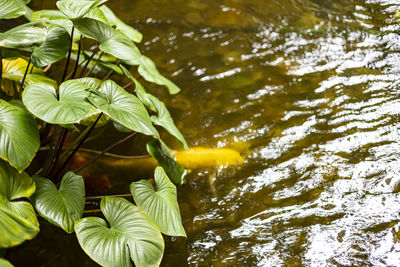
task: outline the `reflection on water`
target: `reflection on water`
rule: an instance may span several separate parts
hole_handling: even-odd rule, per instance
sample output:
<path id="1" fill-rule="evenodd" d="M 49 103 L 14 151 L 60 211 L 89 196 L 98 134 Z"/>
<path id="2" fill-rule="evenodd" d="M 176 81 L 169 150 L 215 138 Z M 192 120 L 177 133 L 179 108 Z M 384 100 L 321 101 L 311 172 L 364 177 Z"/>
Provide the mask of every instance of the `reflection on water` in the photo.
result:
<path id="1" fill-rule="evenodd" d="M 400 38 L 393 14 L 400 5 L 397 0 L 196 0 L 121 0 L 108 2 L 116 13 L 143 32 L 144 40 L 141 49 L 158 63 L 160 70 L 184 89 L 177 97 L 169 97 L 163 88 L 152 88 L 167 104 L 191 146 L 234 147 L 246 155 L 246 162 L 239 167 L 200 170 L 191 174 L 188 184 L 179 188 L 179 198 L 188 240 L 167 238 L 167 248 L 163 264 L 167 266 L 181 266 L 185 263 L 192 266 L 343 266 L 400 266 L 400 132 L 398 87 L 400 78 Z"/>

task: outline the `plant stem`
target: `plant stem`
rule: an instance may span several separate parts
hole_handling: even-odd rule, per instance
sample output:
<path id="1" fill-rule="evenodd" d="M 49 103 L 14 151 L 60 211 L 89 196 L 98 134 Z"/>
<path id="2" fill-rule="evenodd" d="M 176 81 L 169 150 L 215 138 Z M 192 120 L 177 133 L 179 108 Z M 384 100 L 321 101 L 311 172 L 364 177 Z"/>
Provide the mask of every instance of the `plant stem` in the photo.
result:
<path id="1" fill-rule="evenodd" d="M 82 213 L 98 213 L 102 211 L 99 209 L 93 209 L 91 210 L 86 210 Z"/>
<path id="2" fill-rule="evenodd" d="M 149 158 L 152 156 L 150 155 L 139 155 L 135 156 L 131 155 L 123 155 L 112 153 L 106 152 L 102 155 L 107 156 L 122 159 L 138 159 Z M 78 152 L 85 152 L 94 154 L 98 154 L 102 153 L 102 151 L 86 148 L 79 148 Z M 50 149 L 50 147 L 41 147 L 40 146 L 39 151 L 45 151 Z"/>
<path id="3" fill-rule="evenodd" d="M 133 81 L 130 81 L 130 82 L 123 86 L 123 87 L 121 88 L 126 89 L 133 84 Z"/>
<path id="4" fill-rule="evenodd" d="M 99 49 L 99 47 L 97 47 L 93 52 L 91 56 L 88 59 L 85 65 L 81 71 L 81 72 L 79 77 L 83 77 L 83 75 L 85 72 L 89 64 L 95 55 L 96 54 L 98 53 Z M 102 53 L 101 54 L 102 56 Z"/>
<path id="5" fill-rule="evenodd" d="M 102 52 L 101 52 L 98 58 L 95 62 L 91 68 L 88 72 L 84 74 L 84 77 L 86 77 L 90 75 L 93 71 L 100 61 L 100 60 L 104 53 Z"/>
<path id="6" fill-rule="evenodd" d="M 69 64 L 72 50 L 73 40 L 74 31 L 74 27 L 72 27 L 71 34 L 70 48 L 68 54 L 66 63 L 63 75 L 61 82 L 61 83 L 64 82 L 65 79 L 67 74 Z"/>
<path id="7" fill-rule="evenodd" d="M 108 79 L 114 71 L 114 70 L 111 69 L 106 75 L 103 79 L 102 81 L 104 81 Z M 120 61 L 120 59 L 118 59 L 116 63 L 116 65 L 119 65 Z"/>
<path id="8" fill-rule="evenodd" d="M 90 129 L 90 127 L 87 127 L 74 141 L 73 143 L 68 146 L 68 147 L 64 149 L 60 156 L 61 159 L 64 159 L 65 155 L 73 149 L 85 136 Z M 88 140 L 86 139 L 84 142 L 85 142 Z M 80 147 L 79 151 L 81 149 Z"/>
<path id="9" fill-rule="evenodd" d="M 77 169 L 76 168 L 75 173 L 78 173 L 83 169 L 91 164 L 106 153 L 107 152 L 118 145 L 123 143 L 128 140 L 132 137 L 136 135 L 137 133 L 138 132 L 133 132 L 133 133 L 120 140 L 113 144 L 108 147 L 99 154 L 97 155 L 93 158 Z"/>
<path id="10" fill-rule="evenodd" d="M 71 78 L 73 79 L 75 76 L 76 72 L 78 68 L 80 55 L 81 54 L 82 40 L 82 36 L 83 38 L 82 34 L 79 41 L 78 50 L 78 52 L 76 62 Z"/>
<path id="11" fill-rule="evenodd" d="M 97 196 L 86 197 L 85 199 L 88 200 L 94 200 L 101 199 L 106 196 L 119 197 L 132 197 L 132 194 L 119 194 L 115 195 L 111 195 Z"/>
<path id="12" fill-rule="evenodd" d="M 24 75 L 20 85 L 19 94 L 22 94 L 23 85 L 25 81 L 29 68 L 31 62 L 31 58 L 30 57 L 24 74 Z"/>
<path id="13" fill-rule="evenodd" d="M 52 164 L 54 159 L 56 148 L 57 150 L 57 145 L 62 135 L 62 130 L 61 127 L 58 133 L 57 142 L 56 146 L 55 144 L 54 146 L 51 141 L 51 146 L 49 151 L 47 154 L 43 167 L 41 174 L 44 178 L 45 177 L 49 174 L 49 171 L 53 165 Z"/>
<path id="14" fill-rule="evenodd" d="M 96 120 L 91 126 L 85 135 L 79 143 L 71 153 L 67 159 L 66 159 L 62 165 L 58 170 L 55 175 L 56 179 L 64 169 L 69 162 L 73 157 L 78 150 L 80 146 L 84 143 L 85 139 L 90 135 L 91 131 L 92 131 L 99 120 L 103 113 L 100 113 Z"/>
<path id="15" fill-rule="evenodd" d="M 55 159 L 53 163 L 51 169 L 50 167 L 49 177 L 52 178 L 56 170 L 57 166 L 60 156 L 62 150 L 63 144 L 67 135 L 68 131 L 65 127 L 61 131 L 61 133 L 58 138 L 55 148 L 55 153 L 53 154 L 53 158 L 55 155 Z"/>

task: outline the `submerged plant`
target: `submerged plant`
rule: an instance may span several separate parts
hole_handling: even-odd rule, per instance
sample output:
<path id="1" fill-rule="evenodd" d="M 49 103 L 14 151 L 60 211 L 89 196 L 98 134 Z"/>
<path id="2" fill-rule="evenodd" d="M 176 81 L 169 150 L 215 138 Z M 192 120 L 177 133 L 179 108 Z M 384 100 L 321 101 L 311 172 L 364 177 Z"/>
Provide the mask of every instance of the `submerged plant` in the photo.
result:
<path id="1" fill-rule="evenodd" d="M 163 234 L 173 236 L 186 236 L 181 220 L 175 184 L 183 184 L 186 170 L 176 162 L 168 148 L 162 140 L 155 126 L 160 126 L 176 138 L 183 148 L 188 148 L 185 140 L 173 121 L 165 105 L 157 98 L 148 92 L 135 76 L 167 88 L 170 94 L 178 93 L 179 89 L 175 84 L 160 74 L 152 60 L 141 54 L 135 43 L 142 41 L 141 33 L 124 23 L 104 4 L 107 0 L 61 0 L 56 2 L 57 10 L 32 11 L 27 5 L 30 0 L 0 0 L 0 19 L 11 19 L 23 16 L 29 21 L 0 34 L 0 77 L 1 81 L 0 124 L 0 248 L 10 248 L 36 236 L 40 228 L 36 214 L 69 233 L 75 233 L 82 248 L 98 264 L 108 266 L 131 266 L 131 260 L 138 266 L 156 266 L 160 264 L 164 249 Z M 79 172 L 111 148 L 138 134 L 150 136 L 155 139 L 147 144 L 147 150 L 159 163 L 154 175 L 155 185 L 146 180 L 133 182 L 130 187 L 135 205 L 124 198 L 106 196 L 101 199 L 100 207 L 105 219 L 98 217 L 83 217 L 85 206 L 85 183 Z M 112 123 L 117 131 L 127 132 L 127 136 L 102 152 L 92 160 L 75 170 L 68 170 L 71 161 L 96 127 L 104 127 L 108 123 Z M 110 78 L 112 74 L 123 75 L 131 81 L 123 87 Z M 53 66 L 63 69 L 58 77 L 47 77 L 46 72 Z M 68 146 L 64 143 L 71 132 L 78 137 Z M 137 72 L 134 77 L 129 70 L 130 66 L 137 66 Z M 48 152 L 43 156 L 37 156 L 39 149 Z M 130 93 L 124 89 L 134 85 L 134 92 Z M 0 263 L 8 264 L 3 258 Z M 86 49 L 91 44 L 91 50 Z"/>

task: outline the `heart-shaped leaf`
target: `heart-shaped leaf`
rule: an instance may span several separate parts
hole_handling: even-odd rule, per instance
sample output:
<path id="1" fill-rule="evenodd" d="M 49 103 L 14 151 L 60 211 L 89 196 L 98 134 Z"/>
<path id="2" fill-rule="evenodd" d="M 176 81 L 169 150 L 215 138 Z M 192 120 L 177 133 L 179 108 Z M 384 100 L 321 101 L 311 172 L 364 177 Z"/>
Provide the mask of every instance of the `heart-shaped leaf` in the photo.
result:
<path id="1" fill-rule="evenodd" d="M 100 7 L 100 8 L 107 20 L 109 24 L 110 25 L 114 27 L 119 31 L 124 34 L 130 39 L 135 42 L 140 43 L 142 39 L 142 35 L 140 32 L 126 24 L 117 17 L 115 15 L 106 5 L 104 5 Z"/>
<path id="2" fill-rule="evenodd" d="M 104 52 L 114 56 L 120 59 L 128 62 L 133 65 L 139 65 L 140 52 L 133 42 L 127 37 L 123 34 L 119 32 L 111 26 L 101 21 L 89 18 L 84 18 L 74 22 L 74 25 L 85 37 L 93 39 L 99 42 L 100 44 L 99 48 Z"/>
<path id="3" fill-rule="evenodd" d="M 27 61 L 21 58 L 11 60 L 5 59 L 2 60 L 3 66 L 2 73 L 1 88 L 3 92 L 10 96 L 14 96 L 16 92 L 19 92 L 21 82 L 22 82 L 27 66 Z M 57 82 L 52 79 L 45 76 L 42 70 L 37 68 L 33 68 L 31 73 L 27 73 L 24 82 L 24 86 L 39 82 L 47 83 L 53 86 L 57 86 Z"/>
<path id="4" fill-rule="evenodd" d="M 169 91 L 170 94 L 176 94 L 180 92 L 180 88 L 171 81 L 160 74 L 156 67 L 155 63 L 149 58 L 145 56 L 142 55 L 139 60 L 139 64 L 138 71 L 141 76 L 146 80 L 150 82 L 155 83 L 159 85 L 163 85 L 167 87 Z"/>
<path id="5" fill-rule="evenodd" d="M 28 202 L 20 199 L 30 197 L 35 190 L 35 185 L 31 178 L 24 172 L 20 173 L 5 162 L 0 160 L 0 247 L 8 247 L 17 245 L 25 240 L 33 238 L 39 231 L 39 224 L 32 206 Z"/>
<path id="6" fill-rule="evenodd" d="M 85 191 L 84 182 L 82 177 L 72 172 L 67 172 L 62 179 L 59 189 L 56 188 L 55 184 L 48 179 L 36 176 L 34 179 L 37 189 L 31 199 L 35 207 L 39 214 L 51 223 L 62 228 L 68 233 L 72 233 L 74 230 L 74 223 L 82 217 L 85 205 Z"/>
<path id="7" fill-rule="evenodd" d="M 186 183 L 185 176 L 190 172 L 183 168 L 175 159 L 172 154 L 166 146 L 159 140 L 154 140 L 147 143 L 146 146 L 147 150 L 157 161 L 160 166 L 162 166 L 165 171 L 175 184 L 181 185 Z"/>
<path id="8" fill-rule="evenodd" d="M 114 82 L 108 79 L 107 81 L 103 82 L 100 88 L 89 96 L 89 99 L 98 109 L 111 118 L 124 126 L 130 129 L 144 134 L 158 137 L 159 136 L 157 131 L 152 124 L 149 116 L 145 108 L 138 98 L 133 95 L 128 93 L 122 88 Z"/>
<path id="9" fill-rule="evenodd" d="M 56 124 L 64 124 L 77 123 L 86 116 L 94 108 L 87 100 L 88 93 L 87 92 L 88 86 L 87 86 L 78 80 L 68 80 L 60 85 L 59 91 L 58 95 L 55 88 L 47 84 L 41 83 L 37 83 L 27 86 L 23 92 L 22 99 L 28 110 L 37 117 L 49 123 Z"/>
<path id="10" fill-rule="evenodd" d="M 184 149 L 188 149 L 188 146 L 183 136 L 176 126 L 169 112 L 164 103 L 154 96 L 146 92 L 145 88 L 138 82 L 124 66 L 120 66 L 126 76 L 134 82 L 135 86 L 135 91 L 139 99 L 151 110 L 157 113 L 157 116 L 152 116 L 151 118 L 154 124 L 161 126 L 165 129 L 178 140 Z"/>
<path id="11" fill-rule="evenodd" d="M 54 24 L 50 24 L 45 28 L 47 29 L 46 38 L 42 45 L 38 47 L 33 49 L 33 52 L 31 56 L 32 62 L 36 67 L 44 67 L 48 65 L 58 61 L 66 55 L 70 48 L 70 36 L 68 32 L 62 27 Z"/>
<path id="12" fill-rule="evenodd" d="M 34 23 L 28 23 L 11 29 L 6 32 L 0 34 L 0 47 L 15 48 L 26 48 L 34 46 L 38 46 L 42 44 L 45 40 L 46 36 L 46 30 L 41 27 L 41 23 L 36 22 Z"/>
<path id="13" fill-rule="evenodd" d="M 14 106 L 0 99 L 0 157 L 6 160 L 14 167 L 21 171 L 27 167 L 35 156 L 40 144 L 38 128 L 36 122 L 31 115 L 27 113 L 24 109 Z"/>
<path id="14" fill-rule="evenodd" d="M 70 0 L 60 0 L 62 1 L 57 1 L 56 4 L 59 10 L 65 14 L 68 18 L 74 20 L 74 19 L 78 19 L 82 17 L 89 12 L 92 8 L 97 6 L 107 1 L 108 0 L 96 0 L 92 1 L 82 0 L 78 1 Z"/>
<path id="15" fill-rule="evenodd" d="M 25 5 L 30 2 L 29 1 L 17 0 L 0 0 L 0 19 L 10 19 L 19 17 L 22 15 L 29 19 L 32 13 L 32 10 Z"/>
<path id="16" fill-rule="evenodd" d="M 152 184 L 146 180 L 142 180 L 137 182 L 133 182 L 130 186 L 130 190 L 134 199 L 136 204 L 148 214 L 164 234 L 172 236 L 186 236 L 186 234 L 181 221 L 181 217 L 177 197 L 176 187 L 169 179 L 162 167 L 157 167 L 155 170 L 154 176 L 157 189 L 155 191 Z"/>
<path id="17" fill-rule="evenodd" d="M 75 227 L 75 231 L 79 242 L 84 251 L 95 261 L 103 266 L 116 266 L 120 267 L 131 266 L 130 258 L 133 260 L 136 266 L 158 266 L 161 261 L 164 249 L 164 242 L 161 234 L 148 215 L 128 201 L 122 198 L 104 197 L 101 202 L 100 207 L 107 221 L 97 217 L 93 217 L 83 218 L 76 222 Z"/>

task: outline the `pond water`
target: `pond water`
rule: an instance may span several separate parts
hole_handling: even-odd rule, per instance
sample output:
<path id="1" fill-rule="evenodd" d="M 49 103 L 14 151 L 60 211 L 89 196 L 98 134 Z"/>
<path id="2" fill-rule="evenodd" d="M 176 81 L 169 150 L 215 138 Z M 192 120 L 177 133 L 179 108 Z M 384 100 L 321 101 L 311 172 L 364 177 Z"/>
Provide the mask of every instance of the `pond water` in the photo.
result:
<path id="1" fill-rule="evenodd" d="M 163 88 L 150 87 L 151 91 L 165 101 L 190 146 L 235 148 L 246 158 L 243 165 L 195 170 L 190 174 L 186 185 L 178 187 L 181 212 L 188 239 L 166 237 L 166 250 L 162 266 L 400 266 L 400 99 L 398 91 L 400 76 L 400 36 L 394 13 L 400 6 L 398 0 L 133 0 L 118 0 L 107 3 L 119 16 L 145 34 L 140 49 L 156 62 L 161 72 L 174 81 L 183 89 L 179 95 L 171 97 Z M 18 265 L 19 258 L 32 255 L 31 261 L 43 266 L 96 266 L 80 250 L 75 238 L 42 223 L 43 229 L 37 240 L 28 242 L 18 249 L 10 250 L 8 257 Z M 110 192 L 128 190 L 130 172 L 115 177 L 116 184 Z M 53 1 L 34 1 L 34 8 L 53 7 Z M 133 144 L 120 152 L 131 154 Z"/>

